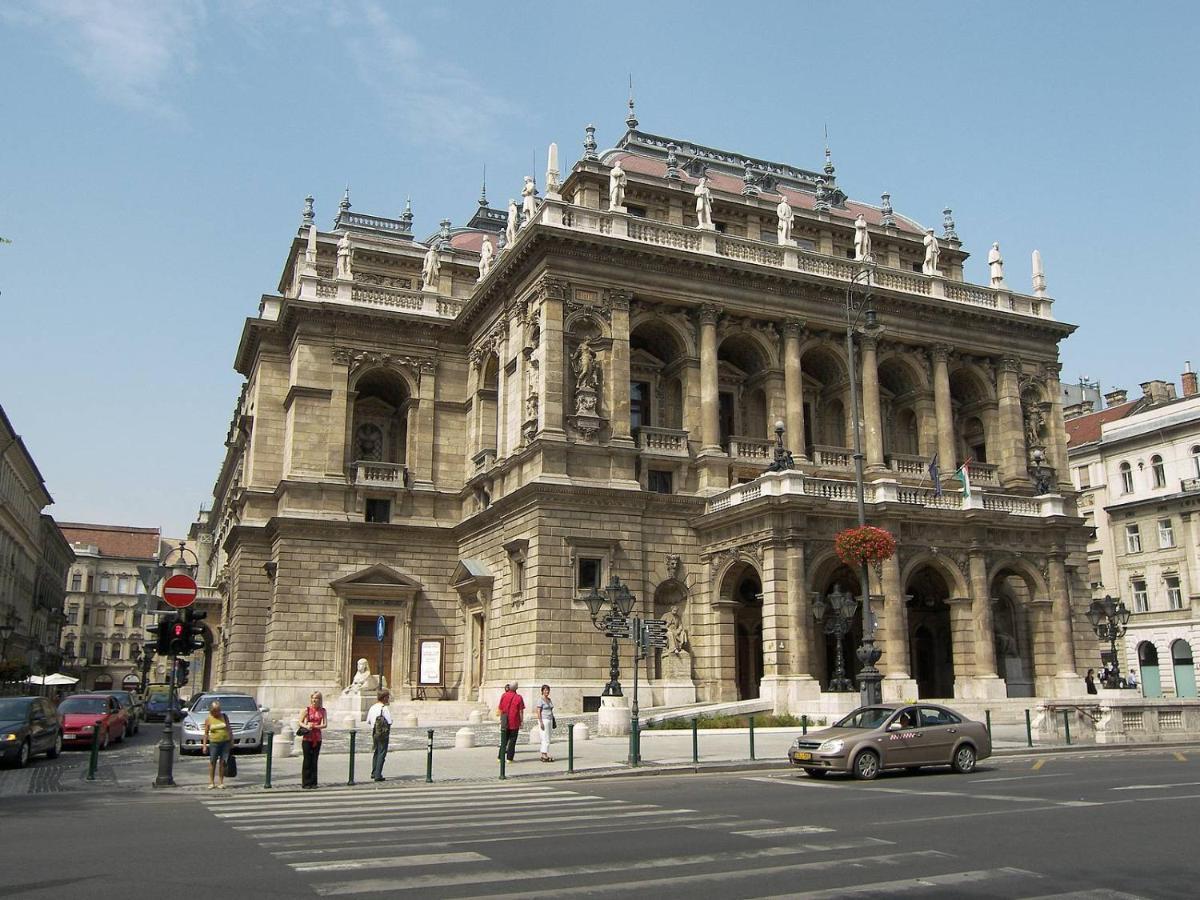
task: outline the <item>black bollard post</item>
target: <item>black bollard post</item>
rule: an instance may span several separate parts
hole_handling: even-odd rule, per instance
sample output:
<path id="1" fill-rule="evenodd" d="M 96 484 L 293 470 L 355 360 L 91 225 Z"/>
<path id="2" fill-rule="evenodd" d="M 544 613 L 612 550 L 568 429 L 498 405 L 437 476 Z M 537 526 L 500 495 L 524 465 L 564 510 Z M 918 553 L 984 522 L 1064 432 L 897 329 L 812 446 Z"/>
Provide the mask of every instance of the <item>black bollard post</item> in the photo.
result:
<path id="1" fill-rule="evenodd" d="M 427 748 L 426 771 L 426 783 L 432 783 L 433 752 L 434 748 L 434 729 L 427 729 Z"/>
<path id="2" fill-rule="evenodd" d="M 985 726 L 990 738 L 992 734 L 991 713 L 990 709 L 985 711 Z"/>
<path id="3" fill-rule="evenodd" d="M 503 723 L 502 722 L 500 731 L 499 758 L 499 765 L 500 769 L 499 776 L 500 780 L 505 780 L 506 776 L 505 735 Z"/>
<path id="4" fill-rule="evenodd" d="M 101 721 L 97 720 L 93 729 L 88 769 L 86 777 L 87 781 L 94 781 L 98 765 Z"/>
<path id="5" fill-rule="evenodd" d="M 1027 735 L 1027 746 L 1032 747 L 1033 745 L 1031 719 L 1031 713 L 1029 709 L 1025 709 L 1025 719 Z"/>
<path id="6" fill-rule="evenodd" d="M 574 733 L 575 723 L 573 722 L 568 724 L 568 774 L 574 774 Z"/>
<path id="7" fill-rule="evenodd" d="M 265 742 L 265 772 L 264 789 L 272 789 L 272 784 L 271 779 L 272 773 L 273 751 L 273 732 L 266 732 L 264 729 L 263 739 Z"/>
<path id="8" fill-rule="evenodd" d="M 1064 710 L 1063 712 L 1066 743 L 1069 747 L 1071 743 L 1070 724 L 1070 711 Z"/>
<path id="9" fill-rule="evenodd" d="M 755 735 L 754 726 L 755 720 L 754 716 L 749 716 L 749 738 L 750 760 L 755 760 Z"/>
<path id="10" fill-rule="evenodd" d="M 807 735 L 808 725 L 808 719 L 807 715 L 802 715 L 801 720 L 802 735 Z"/>
<path id="11" fill-rule="evenodd" d="M 356 729 L 350 732 L 349 739 L 349 768 L 347 785 L 355 785 L 355 769 L 356 739 L 357 733 Z"/>
<path id="12" fill-rule="evenodd" d="M 698 754 L 698 717 L 692 717 L 692 755 L 693 763 L 698 764 L 699 757 Z"/>

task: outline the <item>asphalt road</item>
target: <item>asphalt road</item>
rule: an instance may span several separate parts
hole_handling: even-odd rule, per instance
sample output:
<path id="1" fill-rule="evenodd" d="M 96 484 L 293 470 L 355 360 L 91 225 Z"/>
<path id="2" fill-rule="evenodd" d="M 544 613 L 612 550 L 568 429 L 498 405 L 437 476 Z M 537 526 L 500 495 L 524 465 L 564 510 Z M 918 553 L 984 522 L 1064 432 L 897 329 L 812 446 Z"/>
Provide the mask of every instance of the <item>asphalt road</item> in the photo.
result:
<path id="1" fill-rule="evenodd" d="M 199 891 L 211 896 L 586 897 L 725 898 L 866 896 L 1074 898 L 1195 897 L 1199 867 L 1191 849 L 1200 821 L 1200 753 L 1200 749 L 1057 755 L 989 760 L 968 777 L 938 771 L 883 776 L 875 782 L 819 781 L 780 771 L 463 785 L 385 784 L 302 792 L 109 793 L 9 796 L 4 799 L 0 895 L 35 898 L 183 896 Z"/>

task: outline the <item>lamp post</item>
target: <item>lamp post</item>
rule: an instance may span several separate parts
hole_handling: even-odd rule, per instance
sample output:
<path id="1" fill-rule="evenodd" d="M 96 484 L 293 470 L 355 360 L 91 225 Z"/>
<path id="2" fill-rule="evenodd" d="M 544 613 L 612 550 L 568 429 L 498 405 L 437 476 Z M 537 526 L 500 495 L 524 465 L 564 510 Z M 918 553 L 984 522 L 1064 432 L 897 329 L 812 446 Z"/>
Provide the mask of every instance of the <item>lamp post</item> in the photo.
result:
<path id="1" fill-rule="evenodd" d="M 812 615 L 817 622 L 824 622 L 824 632 L 834 637 L 836 649 L 834 671 L 829 687 L 831 692 L 851 692 L 855 689 L 852 680 L 846 677 L 842 642 L 845 635 L 849 633 L 858 604 L 852 594 L 842 591 L 839 584 L 830 594 L 827 602 L 818 592 L 813 592 Z"/>
<path id="2" fill-rule="evenodd" d="M 1032 465 L 1030 468 L 1035 487 L 1035 494 L 1039 496 L 1050 492 L 1050 485 L 1047 475 L 1049 470 L 1044 466 L 1045 456 L 1043 449 L 1037 448 L 1031 452 Z"/>
<path id="3" fill-rule="evenodd" d="M 594 584 L 590 592 L 583 599 L 588 608 L 593 626 L 611 638 L 610 675 L 609 682 L 604 688 L 602 696 L 621 697 L 623 693 L 619 680 L 619 655 L 617 627 L 627 619 L 634 606 L 635 597 L 614 573 L 604 591 L 599 591 Z M 606 615 L 601 615 L 607 603 L 612 610 Z"/>
<path id="4" fill-rule="evenodd" d="M 1098 638 L 1109 642 L 1114 667 L 1111 680 L 1120 684 L 1119 666 L 1116 647 L 1116 641 L 1125 635 L 1130 617 L 1130 612 L 1123 602 L 1106 595 L 1103 600 L 1093 600 L 1086 615 Z"/>
<path id="5" fill-rule="evenodd" d="M 855 355 L 854 335 L 860 317 L 864 317 L 864 327 L 872 332 L 878 328 L 876 314 L 871 302 L 871 290 L 875 263 L 869 256 L 847 284 L 845 303 L 847 360 L 852 408 L 857 516 L 859 527 L 866 525 L 864 470 L 864 457 L 862 447 L 862 427 Z M 875 645 L 875 624 L 870 602 L 869 570 L 865 561 L 861 568 L 862 594 L 862 641 L 855 654 L 861 665 L 858 677 L 862 705 L 874 705 L 882 702 L 882 676 L 875 665 L 883 654 Z M 856 307 L 852 290 L 861 281 L 865 290 L 861 301 Z"/>
<path id="6" fill-rule="evenodd" d="M 792 453 L 785 447 L 783 439 L 785 431 L 785 423 L 781 420 L 777 420 L 774 427 L 774 431 L 776 435 L 776 445 L 774 449 L 774 460 L 767 466 L 766 472 L 781 472 L 794 469 L 795 465 Z"/>

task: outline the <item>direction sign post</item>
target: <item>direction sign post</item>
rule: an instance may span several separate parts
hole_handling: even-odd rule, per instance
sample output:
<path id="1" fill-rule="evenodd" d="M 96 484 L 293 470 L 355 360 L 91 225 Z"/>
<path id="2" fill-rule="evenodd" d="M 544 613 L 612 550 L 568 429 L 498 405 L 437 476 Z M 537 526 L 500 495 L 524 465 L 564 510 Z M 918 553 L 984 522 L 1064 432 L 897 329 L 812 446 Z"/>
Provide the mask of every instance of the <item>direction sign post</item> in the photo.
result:
<path id="1" fill-rule="evenodd" d="M 387 620 L 382 614 L 377 617 L 376 624 L 376 638 L 379 644 L 379 667 L 378 678 L 379 688 L 381 691 L 385 689 L 384 672 L 384 641 L 386 637 L 387 629 Z"/>
<path id="2" fill-rule="evenodd" d="M 163 600 L 170 606 L 177 609 L 183 609 L 193 604 L 197 594 L 197 585 L 193 578 L 185 574 L 174 574 L 163 583 Z"/>

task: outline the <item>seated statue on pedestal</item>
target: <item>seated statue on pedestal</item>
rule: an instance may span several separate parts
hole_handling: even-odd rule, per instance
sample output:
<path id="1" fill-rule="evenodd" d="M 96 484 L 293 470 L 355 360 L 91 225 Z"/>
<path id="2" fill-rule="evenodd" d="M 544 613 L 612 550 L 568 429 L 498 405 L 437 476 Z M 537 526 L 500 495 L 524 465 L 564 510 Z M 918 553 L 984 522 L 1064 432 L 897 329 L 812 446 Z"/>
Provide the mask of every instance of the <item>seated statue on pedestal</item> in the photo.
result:
<path id="1" fill-rule="evenodd" d="M 357 660 L 357 669 L 350 685 L 343 691 L 343 695 L 356 695 L 377 690 L 379 686 L 379 678 L 370 673 L 368 662 L 365 657 Z"/>

